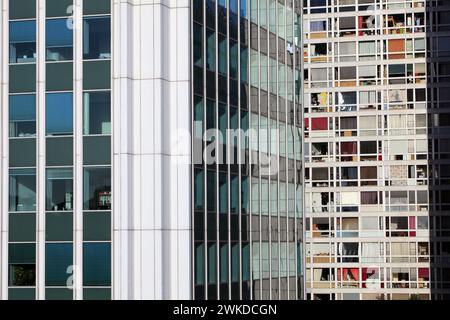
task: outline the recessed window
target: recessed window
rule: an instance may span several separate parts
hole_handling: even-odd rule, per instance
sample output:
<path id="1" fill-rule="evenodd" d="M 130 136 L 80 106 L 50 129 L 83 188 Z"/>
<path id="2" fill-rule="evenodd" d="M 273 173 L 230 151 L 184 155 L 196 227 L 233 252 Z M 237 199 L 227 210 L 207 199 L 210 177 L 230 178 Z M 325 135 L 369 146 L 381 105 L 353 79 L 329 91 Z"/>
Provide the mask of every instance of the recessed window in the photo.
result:
<path id="1" fill-rule="evenodd" d="M 9 137 L 28 137 L 36 135 L 36 101 L 35 95 L 12 95 L 9 99 Z"/>
<path id="2" fill-rule="evenodd" d="M 9 185 L 9 211 L 36 211 L 36 173 L 35 169 L 16 169 L 14 170 L 10 170 Z"/>
<path id="3" fill-rule="evenodd" d="M 46 204 L 46 211 L 54 211 L 73 210 L 73 169 L 47 169 Z"/>
<path id="4" fill-rule="evenodd" d="M 111 59 L 111 36 L 110 17 L 94 17 L 92 18 L 85 18 L 83 25 L 83 59 Z"/>
<path id="5" fill-rule="evenodd" d="M 46 61 L 56 61 L 73 60 L 73 31 L 69 19 L 52 19 L 46 21 Z"/>
<path id="6" fill-rule="evenodd" d="M 10 41 L 10 57 L 9 59 L 10 63 L 30 63 L 36 61 L 36 23 L 33 19 L 32 21 L 16 21 L 10 23 L 9 37 Z"/>
<path id="7" fill-rule="evenodd" d="M 36 244 L 9 244 L 8 257 L 9 255 L 9 286 L 34 286 L 36 278 Z"/>
<path id="8" fill-rule="evenodd" d="M 85 210 L 111 210 L 111 168 L 100 168 L 96 167 L 94 168 L 85 168 L 84 171 L 84 206 L 83 206 Z"/>
<path id="9" fill-rule="evenodd" d="M 73 97 L 72 93 L 59 93 L 57 94 L 47 94 L 46 99 L 46 131 L 47 135 L 73 135 Z"/>
<path id="10" fill-rule="evenodd" d="M 110 102 L 110 92 L 88 92 L 84 94 L 84 103 L 83 126 L 83 131 L 84 135 L 97 135 L 95 134 L 109 135 L 111 132 L 111 125 Z"/>

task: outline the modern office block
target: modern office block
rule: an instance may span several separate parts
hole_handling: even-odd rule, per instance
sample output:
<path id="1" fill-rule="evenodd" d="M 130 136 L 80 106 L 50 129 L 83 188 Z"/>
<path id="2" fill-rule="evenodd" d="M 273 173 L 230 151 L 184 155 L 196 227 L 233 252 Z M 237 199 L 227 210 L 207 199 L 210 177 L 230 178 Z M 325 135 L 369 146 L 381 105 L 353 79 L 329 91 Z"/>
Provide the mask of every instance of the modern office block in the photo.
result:
<path id="1" fill-rule="evenodd" d="M 305 87 L 304 91 L 305 141 L 306 290 L 308 299 L 336 300 L 405 299 L 447 299 L 450 278 L 448 233 L 449 223 L 447 200 L 449 191 L 446 180 L 448 166 L 447 145 L 449 134 L 447 121 L 448 91 L 449 6 L 446 1 L 400 0 L 304 0 L 304 49 Z"/>
<path id="2" fill-rule="evenodd" d="M 0 132 L 1 150 L 0 171 L 0 299 L 303 299 L 302 122 L 301 3 L 290 0 L 179 0 L 175 1 L 123 0 L 6 0 L 0 2 L 0 99 L 1 103 Z"/>

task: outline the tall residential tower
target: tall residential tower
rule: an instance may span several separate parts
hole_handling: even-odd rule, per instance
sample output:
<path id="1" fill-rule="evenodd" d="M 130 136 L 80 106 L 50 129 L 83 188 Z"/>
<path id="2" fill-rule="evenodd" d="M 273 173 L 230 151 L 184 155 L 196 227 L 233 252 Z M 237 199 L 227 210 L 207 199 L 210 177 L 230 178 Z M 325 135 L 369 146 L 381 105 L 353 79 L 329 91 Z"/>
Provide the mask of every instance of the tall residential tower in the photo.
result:
<path id="1" fill-rule="evenodd" d="M 449 231 L 450 227 L 449 206 L 449 112 L 449 43 L 450 8 L 448 1 L 400 0 L 304 0 L 305 136 L 306 291 L 309 299 L 447 299 L 450 279 L 449 257 L 450 253 Z"/>

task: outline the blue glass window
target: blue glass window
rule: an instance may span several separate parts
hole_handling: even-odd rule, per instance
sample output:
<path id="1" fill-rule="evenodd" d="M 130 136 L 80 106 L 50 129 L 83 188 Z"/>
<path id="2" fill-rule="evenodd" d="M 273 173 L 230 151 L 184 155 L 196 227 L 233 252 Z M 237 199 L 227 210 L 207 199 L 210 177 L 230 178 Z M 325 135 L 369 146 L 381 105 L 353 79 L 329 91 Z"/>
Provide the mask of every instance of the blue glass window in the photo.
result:
<path id="1" fill-rule="evenodd" d="M 9 37 L 10 41 L 10 57 L 9 59 L 10 63 L 28 63 L 36 61 L 36 22 L 33 20 L 29 21 L 18 21 L 10 23 Z"/>
<path id="2" fill-rule="evenodd" d="M 111 34 L 110 17 L 97 17 L 91 18 L 84 18 L 83 29 L 83 59 L 111 59 Z"/>
<path id="3" fill-rule="evenodd" d="M 9 99 L 9 137 L 27 137 L 36 135 L 36 106 L 35 95 L 12 95 Z"/>
<path id="4" fill-rule="evenodd" d="M 45 280 L 46 286 L 66 286 L 68 278 L 73 274 L 70 271 L 69 267 L 73 265 L 73 247 L 71 243 L 47 243 L 45 250 Z"/>
<path id="5" fill-rule="evenodd" d="M 46 95 L 46 135 L 72 135 L 73 131 L 73 97 L 72 93 L 59 93 L 55 94 L 54 93 Z"/>
<path id="6" fill-rule="evenodd" d="M 71 27 L 70 19 L 52 19 L 46 21 L 46 61 L 56 61 L 73 60 L 73 31 Z"/>
<path id="7" fill-rule="evenodd" d="M 110 286 L 111 282 L 111 247 L 110 243 L 84 243 L 83 248 L 83 286 Z"/>

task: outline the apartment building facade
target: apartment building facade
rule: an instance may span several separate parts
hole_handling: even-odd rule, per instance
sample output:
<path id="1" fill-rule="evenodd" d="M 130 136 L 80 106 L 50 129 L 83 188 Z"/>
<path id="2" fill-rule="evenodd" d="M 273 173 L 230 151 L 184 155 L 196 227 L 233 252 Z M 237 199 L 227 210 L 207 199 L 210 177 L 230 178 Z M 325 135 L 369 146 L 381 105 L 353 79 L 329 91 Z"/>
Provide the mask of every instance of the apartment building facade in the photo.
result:
<path id="1" fill-rule="evenodd" d="M 448 95 L 449 5 L 445 1 L 397 0 L 304 0 L 304 55 L 305 81 L 304 85 L 305 143 L 306 290 L 308 299 L 338 300 L 407 299 L 447 299 L 450 276 L 448 231 L 450 227 L 448 213 L 447 157 L 448 125 L 447 121 Z"/>
<path id="2" fill-rule="evenodd" d="M 0 208 L 1 216 L 0 261 L 0 298 L 5 299 L 297 299 L 303 297 L 303 251 L 301 115 L 300 1 L 200 0 L 153 1 L 142 0 L 6 0 L 0 2 L 1 112 L 0 124 L 1 158 Z"/>

